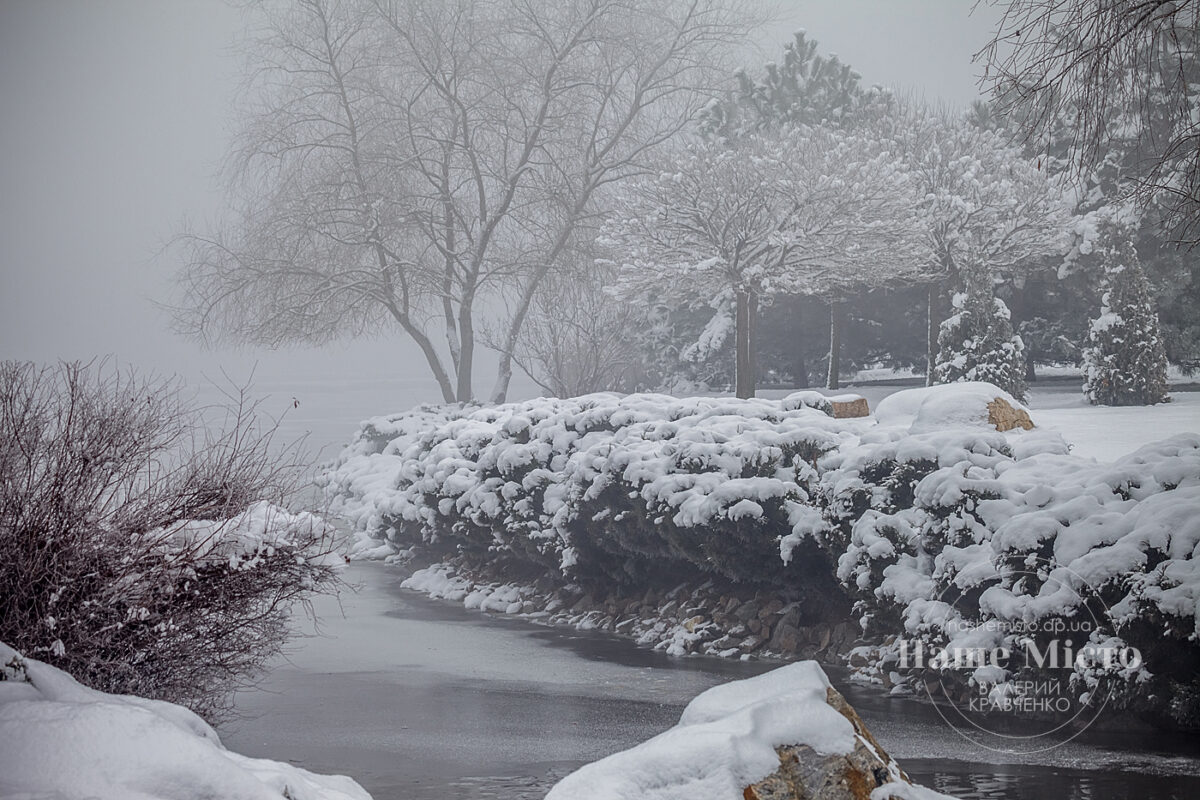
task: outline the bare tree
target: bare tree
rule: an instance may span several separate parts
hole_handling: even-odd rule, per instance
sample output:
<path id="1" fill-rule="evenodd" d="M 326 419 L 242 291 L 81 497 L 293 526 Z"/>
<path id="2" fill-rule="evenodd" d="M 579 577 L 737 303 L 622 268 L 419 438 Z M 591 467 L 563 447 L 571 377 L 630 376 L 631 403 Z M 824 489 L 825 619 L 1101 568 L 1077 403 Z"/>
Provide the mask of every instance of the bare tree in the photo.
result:
<path id="1" fill-rule="evenodd" d="M 550 396 L 569 397 L 600 391 L 619 391 L 625 389 L 635 371 L 637 359 L 632 333 L 640 321 L 639 310 L 606 290 L 617 280 L 613 266 L 597 265 L 589 249 L 579 253 L 571 260 L 570 267 L 557 269 L 548 276 L 530 308 L 513 355 L 513 362 Z"/>
<path id="2" fill-rule="evenodd" d="M 478 332 L 490 309 L 503 305 L 500 367 L 491 399 L 505 398 L 522 329 L 544 281 L 559 267 L 577 226 L 599 213 L 604 188 L 639 171 L 648 153 L 686 126 L 727 74 L 726 56 L 754 22 L 741 6 L 718 0 L 576 0 L 554 3 L 527 0 L 303 0 L 282 10 L 264 6 L 269 33 L 255 45 L 259 102 L 244 130 L 233 164 L 241 203 L 229 221 L 214 234 L 189 234 L 180 327 L 192 333 L 272 346 L 362 334 L 395 323 L 420 346 L 446 402 L 471 399 Z"/>
<path id="3" fill-rule="evenodd" d="M 986 66 L 981 85 L 991 90 L 1001 108 L 1031 138 L 1049 141 L 1058 126 L 1066 124 L 1075 147 L 1071 157 L 1076 173 L 1083 176 L 1117 144 L 1132 151 L 1138 164 L 1128 192 L 1143 206 L 1159 204 L 1165 228 L 1176 241 L 1193 247 L 1200 239 L 1200 120 L 1196 106 L 1200 82 L 1200 0 L 1003 0 L 1004 10 L 994 38 L 975 55 Z"/>

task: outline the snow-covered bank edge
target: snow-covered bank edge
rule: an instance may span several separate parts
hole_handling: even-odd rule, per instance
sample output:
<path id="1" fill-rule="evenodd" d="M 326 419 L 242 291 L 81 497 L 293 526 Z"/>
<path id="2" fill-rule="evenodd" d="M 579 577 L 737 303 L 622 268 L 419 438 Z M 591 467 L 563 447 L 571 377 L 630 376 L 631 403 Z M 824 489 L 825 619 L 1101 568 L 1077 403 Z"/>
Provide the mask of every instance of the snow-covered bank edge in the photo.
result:
<path id="1" fill-rule="evenodd" d="M 1004 652 L 1019 652 L 1015 620 L 1046 631 L 1068 622 L 1093 595 L 1104 595 L 1087 638 L 1095 647 L 1145 652 L 1141 668 L 1070 661 L 1071 702 L 1082 705 L 1101 687 L 1120 707 L 1160 724 L 1190 729 L 1200 724 L 1196 675 L 1195 605 L 1200 467 L 1200 437 L 1185 433 L 1149 444 L 1109 464 L 1077 456 L 1059 432 L 1038 426 L 1028 409 L 990 383 L 962 383 L 896 392 L 877 404 L 873 416 L 844 419 L 826 414 L 807 394 L 772 401 L 601 395 L 397 416 L 366 425 L 325 483 L 357 531 L 453 564 L 472 583 L 487 585 L 472 601 L 554 616 L 563 623 L 618 632 L 671 652 L 750 656 L 758 652 L 831 660 L 863 633 L 864 645 L 886 646 L 900 636 L 935 652 L 961 622 L 1002 628 Z M 1059 667 L 1015 659 L 993 674 L 951 673 L 947 698 L 979 690 L 981 680 L 1013 692 L 1018 681 Z M 899 683 L 880 648 L 857 651 L 870 678 Z M 899 677 L 914 691 L 924 685 L 921 665 L 908 664 Z M 519 583 L 531 583 L 546 596 L 526 609 Z M 558 596 L 575 583 L 605 597 Z M 1020 576 L 1039 562 L 1032 581 Z M 677 580 L 693 584 L 663 592 Z"/>
<path id="2" fill-rule="evenodd" d="M 539 624 L 605 632 L 629 638 L 641 645 L 675 656 L 695 654 L 744 659 L 773 658 L 783 659 L 810 658 L 829 664 L 841 664 L 858 637 L 858 624 L 851 622 L 800 625 L 800 603 L 786 604 L 770 591 L 747 592 L 740 596 L 717 588 L 711 580 L 699 585 L 684 583 L 664 591 L 651 589 L 637 596 L 591 594 L 575 583 L 557 586 L 547 582 L 532 585 L 491 580 L 459 562 L 450 561 L 417 568 L 401 587 L 471 609 L 514 616 Z"/>
<path id="3" fill-rule="evenodd" d="M 194 800 L 217 797 L 250 800 L 371 800 L 371 796 L 350 777 L 319 775 L 286 763 L 243 756 L 225 749 L 215 731 L 197 715 L 179 705 L 128 695 L 113 695 L 87 688 L 59 669 L 26 657 L 0 642 L 0 786 L 1 797 L 52 797 L 61 800 Z"/>

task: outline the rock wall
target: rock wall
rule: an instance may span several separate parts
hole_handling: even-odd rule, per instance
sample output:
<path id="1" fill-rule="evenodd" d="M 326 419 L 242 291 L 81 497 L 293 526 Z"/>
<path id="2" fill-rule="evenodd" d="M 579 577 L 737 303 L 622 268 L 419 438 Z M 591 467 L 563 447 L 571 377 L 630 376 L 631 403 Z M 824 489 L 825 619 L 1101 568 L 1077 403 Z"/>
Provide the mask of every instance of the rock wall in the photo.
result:
<path id="1" fill-rule="evenodd" d="M 832 618 L 800 601 L 788 601 L 768 591 L 732 586 L 718 587 L 712 580 L 699 585 L 684 583 L 665 590 L 651 588 L 637 595 L 591 592 L 576 584 L 556 585 L 544 579 L 529 584 L 496 582 L 478 567 L 474 569 L 459 561 L 417 569 L 403 586 L 482 610 L 518 615 L 545 624 L 569 626 L 584 630 L 600 630 L 632 638 L 641 643 L 674 655 L 699 654 L 757 657 L 770 656 L 813 659 L 829 663 L 844 663 L 842 656 L 855 646 L 860 631 L 858 624 L 848 619 L 848 607 Z"/>

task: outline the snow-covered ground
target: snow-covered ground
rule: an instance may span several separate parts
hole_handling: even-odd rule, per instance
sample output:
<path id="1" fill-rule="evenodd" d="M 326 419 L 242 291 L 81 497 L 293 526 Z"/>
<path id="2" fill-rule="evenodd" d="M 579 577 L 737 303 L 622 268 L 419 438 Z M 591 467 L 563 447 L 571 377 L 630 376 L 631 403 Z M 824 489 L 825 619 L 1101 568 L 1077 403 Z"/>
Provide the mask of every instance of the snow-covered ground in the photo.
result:
<path id="1" fill-rule="evenodd" d="M 1085 400 L 1074 374 L 1061 376 L 1072 380 L 1055 380 L 1032 384 L 1026 401 L 1036 425 L 1057 430 L 1072 447 L 1073 454 L 1109 461 L 1132 452 L 1144 444 L 1178 434 L 1200 432 L 1200 391 L 1171 391 L 1171 402 L 1154 406 L 1112 407 L 1091 405 Z M 826 395 L 853 393 L 866 397 L 873 411 L 885 397 L 912 386 L 869 383 L 853 384 L 838 390 L 816 389 Z M 759 391 L 759 397 L 777 399 L 789 394 L 787 390 Z M 892 378 L 892 373 L 876 372 L 865 376 L 869 380 Z M 1185 383 L 1191 379 L 1176 375 L 1177 382 Z M 895 374 L 899 379 L 910 376 Z"/>
<path id="2" fill-rule="evenodd" d="M 1058 430 L 1071 445 L 1073 454 L 1109 461 L 1132 452 L 1144 444 L 1178 434 L 1200 432 L 1200 392 L 1173 391 L 1171 402 L 1154 406 L 1115 407 L 1090 405 L 1078 393 L 1057 389 L 1033 389 L 1029 403 L 1034 420 L 1038 425 Z"/>
<path id="3" fill-rule="evenodd" d="M 348 776 L 321 776 L 279 761 L 245 757 L 225 749 L 213 728 L 182 706 L 131 696 L 105 694 L 83 686 L 64 672 L 34 659 L 24 658 L 0 642 L 0 797 L 65 800 L 288 800 L 370 800 L 370 795 Z"/>

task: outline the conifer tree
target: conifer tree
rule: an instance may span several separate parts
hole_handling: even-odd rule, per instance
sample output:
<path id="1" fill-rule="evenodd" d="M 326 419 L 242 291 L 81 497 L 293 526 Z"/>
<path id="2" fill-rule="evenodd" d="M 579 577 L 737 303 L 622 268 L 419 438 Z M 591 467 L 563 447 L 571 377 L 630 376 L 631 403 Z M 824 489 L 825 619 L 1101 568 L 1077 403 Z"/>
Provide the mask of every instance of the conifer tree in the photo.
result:
<path id="1" fill-rule="evenodd" d="M 1102 224 L 1093 250 L 1100 258 L 1104 273 L 1104 291 L 1100 315 L 1092 322 L 1084 355 L 1084 392 L 1090 403 L 1109 405 L 1149 405 L 1167 401 L 1166 354 L 1148 282 L 1130 238 L 1129 230 L 1110 220 Z"/>
<path id="2" fill-rule="evenodd" d="M 1007 305 L 994 294 L 992 277 L 984 270 L 973 268 L 964 273 L 965 292 L 955 293 L 952 301 L 955 313 L 941 323 L 938 340 L 939 349 L 935 371 L 936 382 L 983 381 L 994 384 L 1020 400 L 1024 399 L 1026 391 L 1023 341 L 1014 332 Z"/>
<path id="3" fill-rule="evenodd" d="M 860 75 L 835 56 L 823 56 L 817 53 L 818 43 L 802 30 L 795 33 L 792 41 L 785 45 L 782 63 L 767 62 L 761 76 L 753 78 L 744 70 L 737 72 L 738 85 L 724 99 L 712 102 L 700 115 L 700 132 L 707 137 L 729 141 L 751 133 L 775 132 L 800 125 L 844 125 L 869 103 L 876 93 L 860 86 Z"/>

